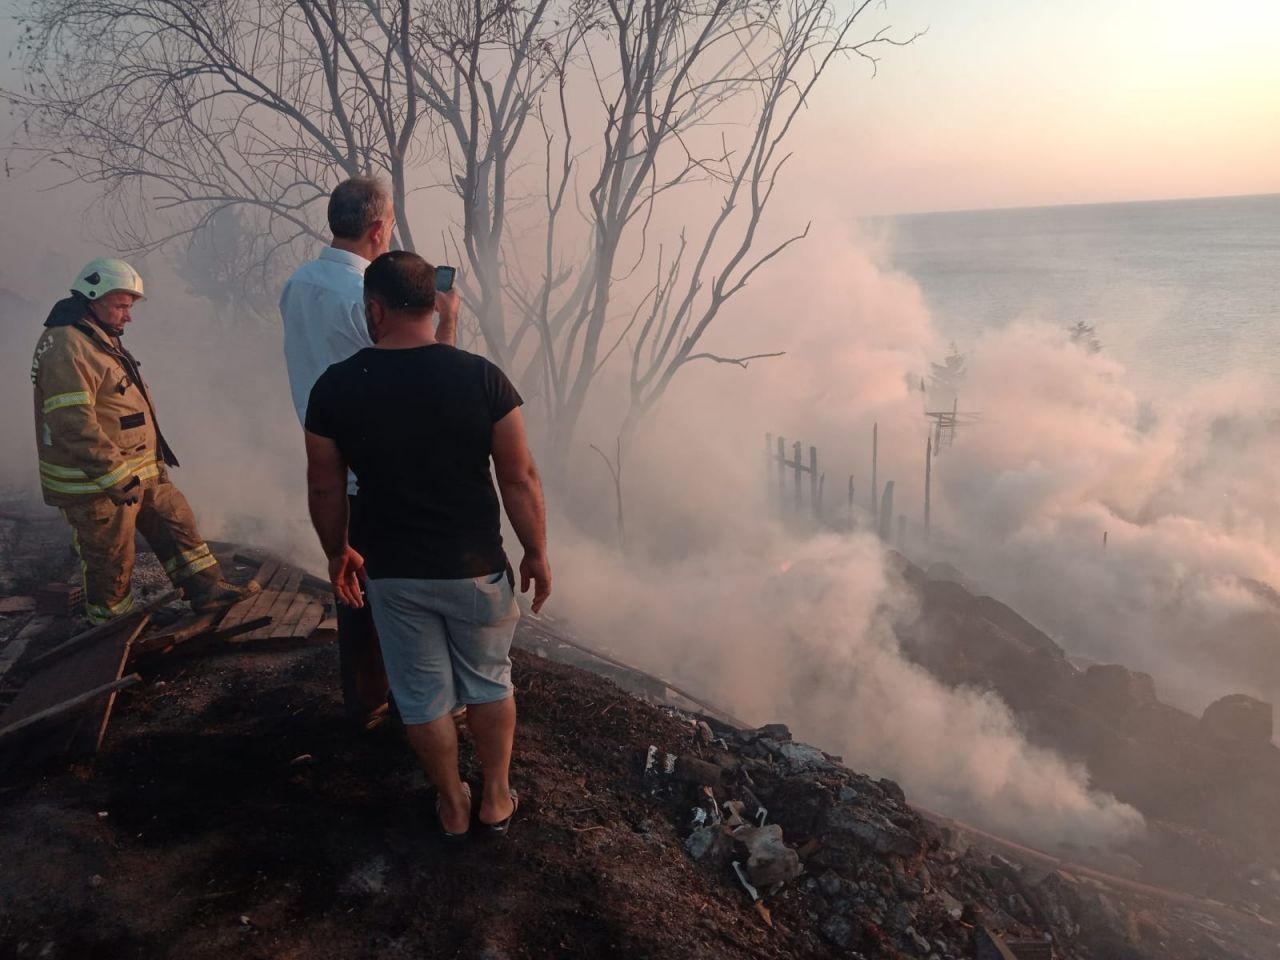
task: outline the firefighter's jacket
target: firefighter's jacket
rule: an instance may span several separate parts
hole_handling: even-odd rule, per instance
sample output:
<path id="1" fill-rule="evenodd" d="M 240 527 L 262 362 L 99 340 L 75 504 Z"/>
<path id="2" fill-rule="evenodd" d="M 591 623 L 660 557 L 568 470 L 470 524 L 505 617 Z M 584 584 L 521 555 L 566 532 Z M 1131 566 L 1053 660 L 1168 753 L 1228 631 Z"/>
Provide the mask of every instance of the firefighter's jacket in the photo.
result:
<path id="1" fill-rule="evenodd" d="M 176 466 L 177 462 L 159 430 L 149 393 L 131 354 L 91 318 L 88 301 L 77 294 L 58 302 L 49 315 L 34 354 L 31 374 L 34 387 L 34 408 L 40 476 L 45 503 L 55 506 L 69 506 L 131 486 L 134 477 L 141 483 L 161 476 L 165 465 Z"/>

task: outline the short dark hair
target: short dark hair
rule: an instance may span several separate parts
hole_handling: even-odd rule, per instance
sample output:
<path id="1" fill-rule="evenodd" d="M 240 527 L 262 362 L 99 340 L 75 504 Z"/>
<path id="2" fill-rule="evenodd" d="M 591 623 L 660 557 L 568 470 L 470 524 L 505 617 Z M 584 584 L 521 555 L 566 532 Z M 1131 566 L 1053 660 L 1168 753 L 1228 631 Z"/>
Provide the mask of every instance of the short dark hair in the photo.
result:
<path id="1" fill-rule="evenodd" d="M 366 298 L 378 299 L 387 309 L 415 314 L 431 313 L 435 304 L 435 267 L 416 254 L 406 251 L 390 251 L 379 256 L 369 265 L 364 274 L 364 291 Z"/>
<path id="2" fill-rule="evenodd" d="M 384 216 L 390 203 L 390 195 L 384 183 L 376 177 L 361 176 L 342 181 L 331 193 L 327 210 L 328 224 L 334 237 L 347 240 L 357 240 L 367 232 L 374 222 Z"/>

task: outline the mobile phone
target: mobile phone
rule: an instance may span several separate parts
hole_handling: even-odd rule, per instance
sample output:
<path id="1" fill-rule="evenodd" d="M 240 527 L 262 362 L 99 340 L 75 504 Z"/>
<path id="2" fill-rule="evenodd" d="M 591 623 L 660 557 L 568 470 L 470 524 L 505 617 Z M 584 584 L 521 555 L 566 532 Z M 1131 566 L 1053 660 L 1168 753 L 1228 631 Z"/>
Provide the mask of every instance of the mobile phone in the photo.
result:
<path id="1" fill-rule="evenodd" d="M 452 289 L 456 273 L 456 269 L 451 266 L 437 266 L 435 269 L 435 288 L 437 292 L 446 293 Z"/>

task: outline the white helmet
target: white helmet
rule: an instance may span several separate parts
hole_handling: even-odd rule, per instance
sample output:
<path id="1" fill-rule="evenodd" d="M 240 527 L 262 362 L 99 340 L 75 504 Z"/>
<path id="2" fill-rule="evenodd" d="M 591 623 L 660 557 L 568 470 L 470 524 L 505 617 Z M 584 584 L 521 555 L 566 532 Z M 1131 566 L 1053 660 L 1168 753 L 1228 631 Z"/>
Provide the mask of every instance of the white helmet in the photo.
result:
<path id="1" fill-rule="evenodd" d="M 140 299 L 144 299 L 144 290 L 142 278 L 132 266 L 123 260 L 114 258 L 99 258 L 91 261 L 79 272 L 70 289 L 83 295 L 91 300 L 95 300 L 108 293 L 119 290 L 128 292 Z"/>

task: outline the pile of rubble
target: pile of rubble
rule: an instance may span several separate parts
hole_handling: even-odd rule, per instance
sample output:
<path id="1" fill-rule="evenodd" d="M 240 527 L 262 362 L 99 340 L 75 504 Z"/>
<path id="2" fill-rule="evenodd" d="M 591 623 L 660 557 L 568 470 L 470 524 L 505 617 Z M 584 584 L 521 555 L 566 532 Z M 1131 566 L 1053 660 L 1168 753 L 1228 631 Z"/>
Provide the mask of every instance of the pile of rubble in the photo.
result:
<path id="1" fill-rule="evenodd" d="M 828 946 L 847 956 L 945 958 L 1072 958 L 1105 960 L 1266 956 L 1280 941 L 1280 930 L 1261 920 L 1205 902 L 1051 862 L 1029 850 L 1027 862 L 970 844 L 975 835 L 959 827 L 931 822 L 912 808 L 896 783 L 855 773 L 821 750 L 793 741 L 785 725 L 775 724 L 753 730 L 739 730 L 704 717 L 689 717 L 694 751 L 675 754 L 650 746 L 644 766 L 647 787 L 687 812 L 685 848 L 692 858 L 740 885 L 765 923 L 772 923 L 772 907 L 791 898 L 804 897 L 803 911 Z"/>

